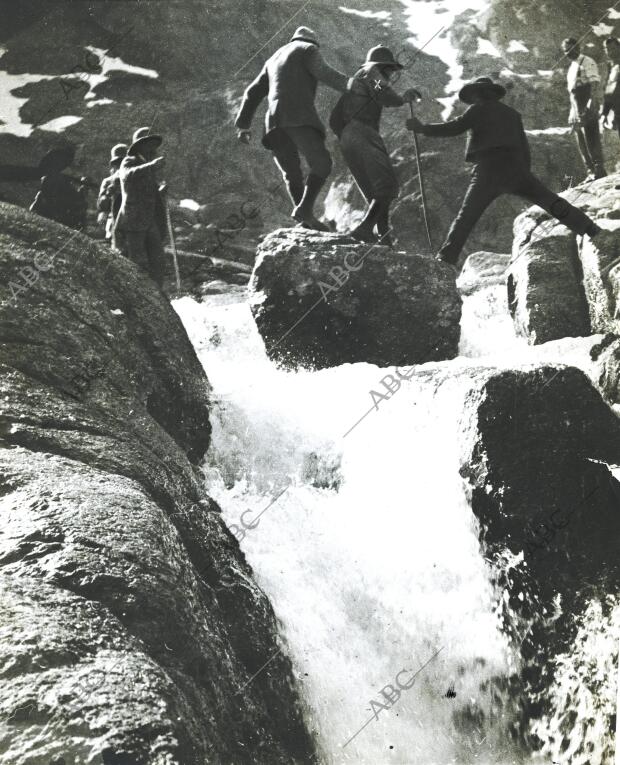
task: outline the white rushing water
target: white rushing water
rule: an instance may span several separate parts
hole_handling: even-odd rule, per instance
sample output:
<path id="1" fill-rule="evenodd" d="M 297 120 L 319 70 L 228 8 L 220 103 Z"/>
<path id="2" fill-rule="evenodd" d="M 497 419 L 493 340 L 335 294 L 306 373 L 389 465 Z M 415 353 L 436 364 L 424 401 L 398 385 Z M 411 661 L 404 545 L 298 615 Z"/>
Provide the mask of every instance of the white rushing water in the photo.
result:
<path id="1" fill-rule="evenodd" d="M 464 303 L 462 356 L 450 362 L 421 365 L 428 375 L 418 376 L 365 417 L 344 439 L 343 435 L 373 405 L 369 393 L 389 371 L 369 364 L 347 364 L 329 370 L 288 372 L 278 369 L 268 360 L 243 295 L 209 297 L 202 305 L 186 297 L 175 303 L 212 383 L 217 401 L 208 467 L 208 490 L 216 499 L 276 611 L 325 763 L 445 765 L 475 762 L 499 765 L 530 761 L 512 747 L 506 731 L 512 717 L 485 682 L 517 670 L 517 660 L 501 631 L 489 572 L 480 553 L 475 524 L 458 471 L 457 426 L 470 365 L 513 366 L 519 361 L 561 360 L 587 367 L 591 339 L 572 339 L 533 349 L 514 337 L 500 285 L 478 291 Z M 384 686 L 409 685 L 412 674 L 441 649 L 391 707 L 381 695 Z M 242 530 L 242 516 L 249 527 L 264 509 L 256 527 Z M 456 698 L 445 697 L 453 686 Z"/>

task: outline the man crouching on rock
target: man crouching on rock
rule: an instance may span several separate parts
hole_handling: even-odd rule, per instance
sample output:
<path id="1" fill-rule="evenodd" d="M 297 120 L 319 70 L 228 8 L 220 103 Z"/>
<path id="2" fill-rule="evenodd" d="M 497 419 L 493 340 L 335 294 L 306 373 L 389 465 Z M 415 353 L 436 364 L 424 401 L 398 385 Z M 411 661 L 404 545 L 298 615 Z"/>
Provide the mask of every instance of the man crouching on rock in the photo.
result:
<path id="1" fill-rule="evenodd" d="M 407 129 L 433 137 L 454 136 L 471 130 L 466 151 L 466 160 L 474 164 L 470 184 L 461 207 L 438 254 L 438 258 L 456 266 L 460 253 L 476 223 L 489 205 L 501 195 L 507 193 L 517 195 L 539 206 L 577 234 L 593 237 L 601 230 L 586 214 L 546 187 L 530 170 L 530 150 L 520 114 L 516 110 L 500 102 L 506 92 L 504 87 L 483 76 L 465 85 L 459 93 L 459 98 L 470 106 L 462 116 L 444 123 L 424 124 L 414 117 L 407 120 Z"/>
<path id="2" fill-rule="evenodd" d="M 306 227 L 324 231 L 330 230 L 313 215 L 315 202 L 332 168 L 332 159 L 325 145 L 325 129 L 317 114 L 314 102 L 318 81 L 344 93 L 353 81 L 326 63 L 319 51 L 319 44 L 315 33 L 307 27 L 299 27 L 288 44 L 281 47 L 268 59 L 259 75 L 246 90 L 235 122 L 240 142 L 249 143 L 251 121 L 261 101 L 267 96 L 268 102 L 263 145 L 272 152 L 276 164 L 281 171 L 294 205 L 292 217 Z M 304 157 L 310 170 L 304 185 L 299 155 Z"/>
<path id="3" fill-rule="evenodd" d="M 156 168 L 162 166 L 165 158 L 156 156 L 158 148 L 162 141 L 161 136 L 150 133 L 149 128 L 143 127 L 134 133 L 132 142 L 121 164 L 119 172 L 122 198 L 116 226 L 123 234 L 125 249 L 123 254 L 148 273 L 161 289 L 163 285 L 165 261 L 163 243 L 166 230 L 166 218 L 162 193 L 165 189 L 165 185 L 159 185 L 156 176 Z"/>

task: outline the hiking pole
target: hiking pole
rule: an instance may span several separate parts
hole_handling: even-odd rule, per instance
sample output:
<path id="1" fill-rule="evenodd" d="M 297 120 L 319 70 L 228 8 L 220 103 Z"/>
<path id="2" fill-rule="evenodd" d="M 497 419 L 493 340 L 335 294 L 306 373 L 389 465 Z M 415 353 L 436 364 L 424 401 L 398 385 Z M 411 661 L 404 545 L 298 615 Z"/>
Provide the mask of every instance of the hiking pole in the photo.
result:
<path id="1" fill-rule="evenodd" d="M 164 201 L 167 226 L 172 252 L 176 283 L 177 290 L 180 290 L 181 284 L 178 262 L 178 258 L 172 225 L 169 206 L 167 198 Z"/>
<path id="2" fill-rule="evenodd" d="M 418 173 L 421 197 L 422 207 L 425 226 L 430 249 L 433 250 L 433 246 L 431 236 L 427 213 L 427 207 L 424 183 L 421 166 L 418 138 L 414 129 L 413 134 L 414 149 Z M 413 103 L 410 100 L 409 104 L 411 117 L 414 117 Z"/>

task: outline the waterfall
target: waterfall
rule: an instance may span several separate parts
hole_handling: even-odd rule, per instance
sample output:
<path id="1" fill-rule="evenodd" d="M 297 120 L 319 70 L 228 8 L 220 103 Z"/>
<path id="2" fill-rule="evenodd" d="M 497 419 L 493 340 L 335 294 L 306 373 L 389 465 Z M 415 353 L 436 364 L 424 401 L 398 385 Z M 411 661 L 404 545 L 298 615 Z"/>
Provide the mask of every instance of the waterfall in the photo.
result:
<path id="1" fill-rule="evenodd" d="M 385 392 L 380 380 L 392 371 L 364 363 L 317 371 L 279 371 L 268 359 L 242 294 L 211 296 L 204 304 L 185 297 L 175 304 L 214 387 L 213 440 L 206 467 L 209 493 L 221 504 L 225 520 L 239 541 L 280 620 L 283 639 L 306 703 L 309 726 L 316 733 L 324 763 L 418 763 L 422 765 L 475 762 L 506 764 L 524 761 L 506 733 L 515 713 L 501 681 L 518 670 L 518 658 L 502 633 L 489 571 L 480 550 L 475 520 L 468 505 L 458 470 L 457 427 L 471 368 L 567 359 L 586 369 L 592 338 L 568 339 L 533 349 L 514 337 L 500 284 L 464 298 L 462 355 L 451 362 L 425 364 L 388 399 L 380 399 L 374 409 L 370 390 Z M 413 674 L 434 655 L 409 689 L 399 689 L 395 677 L 407 686 Z"/>

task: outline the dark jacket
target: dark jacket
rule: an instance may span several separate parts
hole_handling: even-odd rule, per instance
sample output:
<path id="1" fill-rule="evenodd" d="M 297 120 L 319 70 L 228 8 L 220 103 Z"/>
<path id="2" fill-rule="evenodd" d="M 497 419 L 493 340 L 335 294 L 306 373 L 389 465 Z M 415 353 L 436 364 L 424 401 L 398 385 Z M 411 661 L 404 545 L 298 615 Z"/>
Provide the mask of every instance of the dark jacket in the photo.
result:
<path id="1" fill-rule="evenodd" d="M 362 67 L 354 76 L 352 85 L 350 90 L 341 96 L 330 116 L 330 126 L 335 133 L 339 137 L 345 126 L 354 119 L 370 126 L 378 132 L 382 113 L 383 107 L 395 107 L 402 106 L 405 102 L 389 85 L 374 68 L 369 70 Z"/>
<path id="2" fill-rule="evenodd" d="M 47 175 L 42 177 L 39 191 L 29 209 L 33 212 L 56 221 L 72 228 L 81 229 L 86 225 L 87 209 L 87 201 L 84 193 L 78 190 L 73 179 L 61 173 Z"/>
<path id="3" fill-rule="evenodd" d="M 164 205 L 155 173 L 155 166 L 153 162 L 145 162 L 142 157 L 129 155 L 123 159 L 119 172 L 121 188 L 121 204 L 117 219 L 117 228 L 126 231 L 147 231 L 154 223 L 163 237 L 166 231 L 166 219 Z"/>
<path id="4" fill-rule="evenodd" d="M 270 133 L 277 128 L 307 126 L 312 126 L 325 135 L 325 129 L 316 111 L 314 103 L 318 81 L 342 92 L 347 90 L 348 78 L 327 64 L 320 53 L 317 45 L 307 42 L 297 40 L 284 45 L 268 59 L 259 75 L 245 91 L 235 123 L 238 129 L 249 129 L 255 113 L 261 101 L 267 96 L 268 104 L 265 122 L 264 146 L 270 147 Z"/>
<path id="5" fill-rule="evenodd" d="M 531 160 L 528 142 L 523 126 L 521 115 L 517 111 L 498 100 L 492 100 L 470 106 L 462 116 L 444 123 L 433 123 L 425 125 L 421 133 L 430 136 L 455 136 L 470 130 L 466 152 L 467 161 L 476 163 L 488 156 L 498 149 L 508 149 L 513 151 L 529 169 Z"/>

